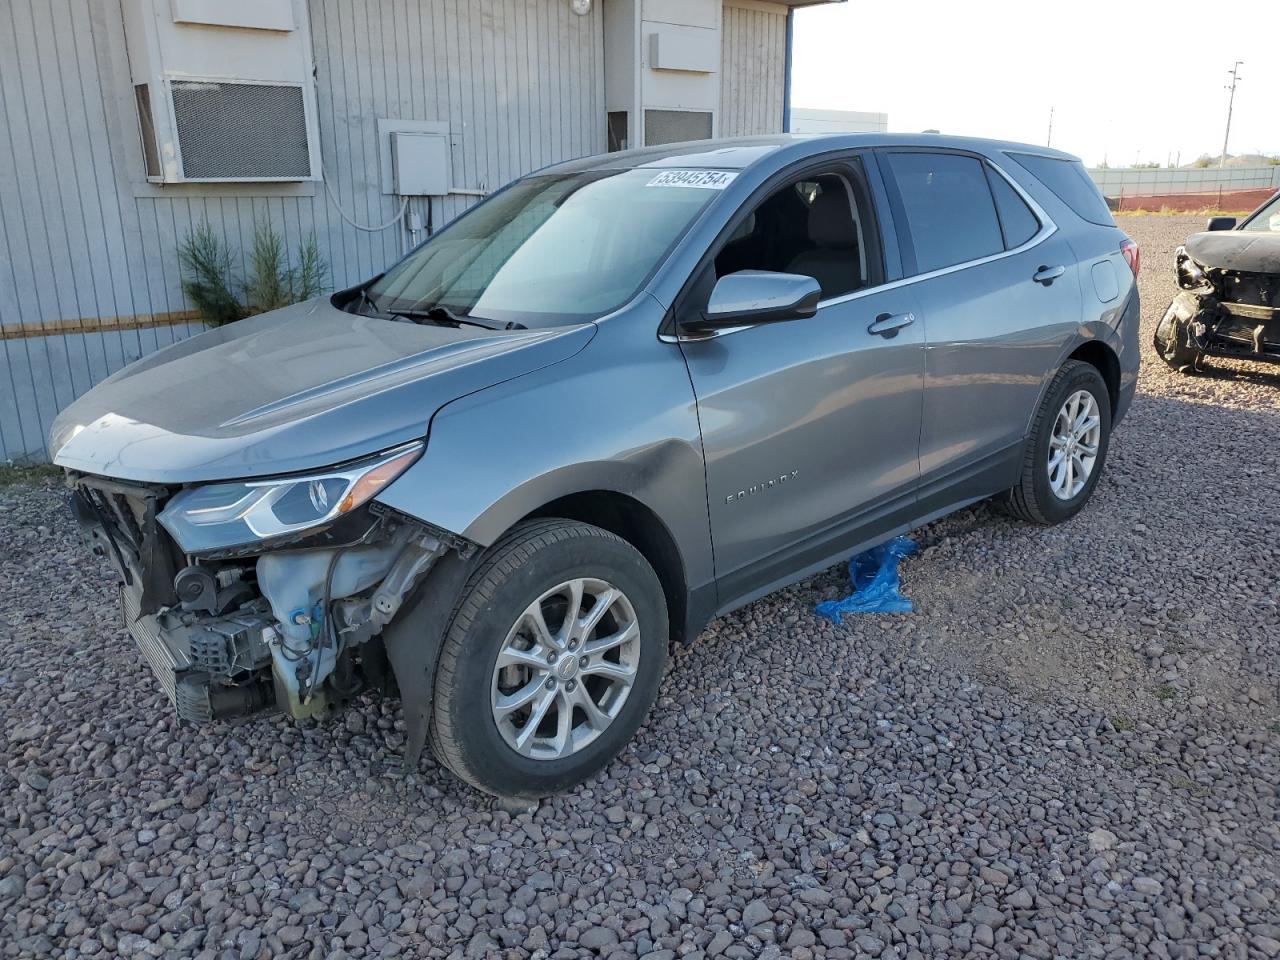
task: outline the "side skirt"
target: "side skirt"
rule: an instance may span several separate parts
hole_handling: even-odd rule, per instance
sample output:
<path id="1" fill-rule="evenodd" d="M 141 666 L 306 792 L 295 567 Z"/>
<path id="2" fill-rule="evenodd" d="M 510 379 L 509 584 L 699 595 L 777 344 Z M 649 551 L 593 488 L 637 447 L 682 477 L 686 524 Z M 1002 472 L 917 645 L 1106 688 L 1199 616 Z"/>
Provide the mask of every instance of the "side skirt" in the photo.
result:
<path id="1" fill-rule="evenodd" d="M 714 616 L 722 616 L 773 592 L 800 581 L 840 561 L 1010 488 L 1018 475 L 1025 441 L 1019 441 L 976 462 L 926 482 L 907 498 L 900 498 L 867 510 L 810 540 L 750 566 L 719 581 L 720 605 Z M 803 565 L 759 584 L 761 575 L 798 561 Z"/>

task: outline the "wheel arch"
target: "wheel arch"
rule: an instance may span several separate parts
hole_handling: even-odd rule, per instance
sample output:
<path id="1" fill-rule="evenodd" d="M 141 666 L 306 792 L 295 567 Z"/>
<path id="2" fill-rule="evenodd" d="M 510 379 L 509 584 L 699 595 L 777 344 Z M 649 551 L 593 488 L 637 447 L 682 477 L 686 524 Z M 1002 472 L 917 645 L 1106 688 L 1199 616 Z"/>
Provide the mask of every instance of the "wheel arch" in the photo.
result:
<path id="1" fill-rule="evenodd" d="M 1112 414 L 1118 409 L 1120 395 L 1121 371 L 1119 359 L 1114 349 L 1103 341 L 1095 338 L 1086 341 L 1077 346 L 1064 360 L 1076 360 L 1090 364 L 1098 370 L 1107 388 Z"/>
<path id="2" fill-rule="evenodd" d="M 426 577 L 400 615 L 383 632 L 382 639 L 400 690 L 407 728 L 405 770 L 414 768 L 427 738 L 437 662 L 444 636 L 469 576 L 477 569 L 486 551 L 482 549 L 465 558 L 455 552 L 446 555 Z M 691 615 L 688 576 L 684 557 L 666 522 L 652 509 L 635 498 L 611 489 L 589 489 L 557 496 L 510 522 L 508 529 L 526 520 L 552 517 L 592 524 L 623 538 L 643 555 L 659 579 L 667 606 L 671 640 L 690 641 L 703 623 Z M 492 544 L 506 531 L 499 531 Z"/>
<path id="3" fill-rule="evenodd" d="M 538 518 L 559 518 L 591 524 L 619 536 L 640 552 L 653 569 L 662 586 L 667 606 L 672 639 L 681 642 L 689 641 L 689 582 L 684 560 L 676 540 L 661 517 L 644 503 L 628 495 L 609 489 L 591 489 L 560 496 L 529 512 L 522 520 Z"/>
<path id="4" fill-rule="evenodd" d="M 1113 426 L 1118 420 L 1116 414 L 1121 399 L 1122 381 L 1122 369 L 1117 351 L 1105 338 L 1105 331 L 1090 330 L 1090 335 L 1080 335 L 1064 346 L 1057 362 L 1045 372 L 1035 403 L 1028 412 L 1024 430 L 1024 438 L 1029 436 L 1036 414 L 1044 400 L 1055 376 L 1065 363 L 1072 360 L 1087 363 L 1097 369 L 1106 386 L 1113 416 Z"/>

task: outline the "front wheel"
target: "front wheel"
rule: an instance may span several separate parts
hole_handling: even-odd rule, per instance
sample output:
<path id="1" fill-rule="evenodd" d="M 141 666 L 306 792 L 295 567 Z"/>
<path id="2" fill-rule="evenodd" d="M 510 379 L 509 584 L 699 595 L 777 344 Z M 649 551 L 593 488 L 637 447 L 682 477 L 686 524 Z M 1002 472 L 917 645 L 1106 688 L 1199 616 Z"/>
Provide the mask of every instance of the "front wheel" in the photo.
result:
<path id="1" fill-rule="evenodd" d="M 1204 311 L 1198 298 L 1191 293 L 1182 292 L 1172 301 L 1157 325 L 1153 338 L 1153 346 L 1158 356 L 1173 370 L 1186 373 L 1195 373 L 1204 357 L 1191 334 L 1192 324 Z"/>
<path id="2" fill-rule="evenodd" d="M 441 650 L 433 708 L 432 743 L 438 758 L 456 774 L 482 790 L 507 798 L 537 798 L 563 791 L 601 770 L 636 732 L 653 703 L 665 666 L 669 633 L 665 596 L 655 573 L 638 551 L 619 537 L 588 524 L 561 520 L 538 520 L 520 524 L 498 541 L 468 583 Z"/>
<path id="3" fill-rule="evenodd" d="M 1106 385 L 1096 367 L 1080 361 L 1067 361 L 1053 378 L 1037 411 L 1025 452 L 1020 481 L 1007 495 L 1006 504 L 1012 514 L 1026 521 L 1048 525 L 1062 522 L 1077 513 L 1089 499 L 1105 464 L 1111 427 L 1111 403 Z"/>

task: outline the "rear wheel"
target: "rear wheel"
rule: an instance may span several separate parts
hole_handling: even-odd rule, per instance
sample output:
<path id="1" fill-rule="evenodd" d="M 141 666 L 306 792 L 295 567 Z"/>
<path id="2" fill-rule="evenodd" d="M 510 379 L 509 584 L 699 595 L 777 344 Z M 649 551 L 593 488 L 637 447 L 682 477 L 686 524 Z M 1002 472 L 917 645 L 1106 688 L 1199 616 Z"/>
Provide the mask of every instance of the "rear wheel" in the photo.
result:
<path id="1" fill-rule="evenodd" d="M 658 579 L 641 554 L 617 536 L 587 524 L 558 520 L 540 520 L 521 524 L 499 541 L 469 581 L 442 648 L 433 707 L 433 745 L 439 758 L 456 774 L 484 791 L 510 798 L 541 797 L 567 789 L 602 769 L 635 733 L 654 701 L 665 664 L 669 632 L 665 599 Z"/>
<path id="2" fill-rule="evenodd" d="M 1012 514 L 1028 522 L 1055 524 L 1070 518 L 1082 508 L 1089 498 L 1105 464 L 1111 427 L 1111 404 L 1106 384 L 1095 366 L 1079 361 L 1067 361 L 1053 378 L 1036 414 L 1025 453 L 1020 481 L 1006 496 L 1006 505 Z"/>

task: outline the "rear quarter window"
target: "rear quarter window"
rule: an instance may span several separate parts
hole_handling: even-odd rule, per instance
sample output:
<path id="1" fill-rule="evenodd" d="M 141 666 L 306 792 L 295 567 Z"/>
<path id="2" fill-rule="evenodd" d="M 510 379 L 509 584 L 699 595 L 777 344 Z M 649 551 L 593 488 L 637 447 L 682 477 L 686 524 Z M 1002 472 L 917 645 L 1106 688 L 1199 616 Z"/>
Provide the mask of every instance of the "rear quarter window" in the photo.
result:
<path id="1" fill-rule="evenodd" d="M 1013 249 L 1022 245 L 1032 238 L 1040 230 L 1040 222 L 1022 198 L 1002 175 L 988 167 L 988 177 L 1003 231 L 1006 249 Z"/>
<path id="2" fill-rule="evenodd" d="M 1081 162 L 1027 154 L 1009 153 L 1011 158 L 1030 173 L 1069 207 L 1077 215 L 1088 222 L 1105 226 L 1115 226 L 1115 222 L 1102 196 Z"/>

